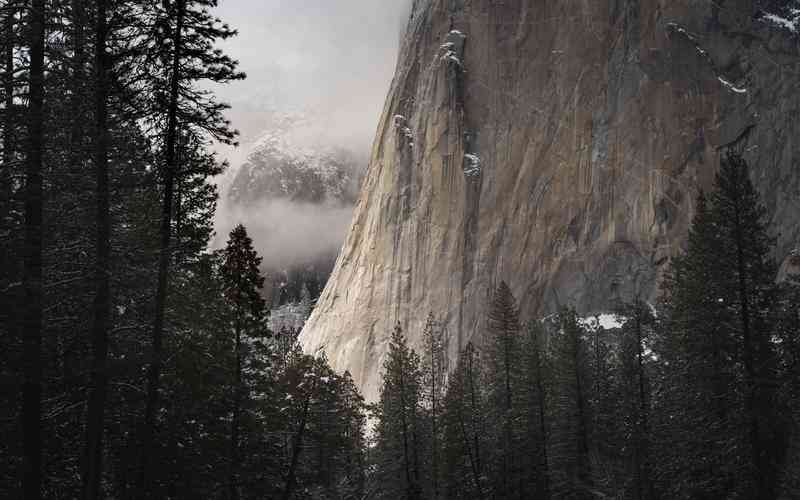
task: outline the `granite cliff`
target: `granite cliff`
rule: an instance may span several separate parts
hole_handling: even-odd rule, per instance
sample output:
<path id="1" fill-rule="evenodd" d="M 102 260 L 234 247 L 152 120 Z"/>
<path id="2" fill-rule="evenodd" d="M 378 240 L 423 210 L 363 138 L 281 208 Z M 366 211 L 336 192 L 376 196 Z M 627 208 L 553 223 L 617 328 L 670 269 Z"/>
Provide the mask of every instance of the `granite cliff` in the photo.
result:
<path id="1" fill-rule="evenodd" d="M 416 345 L 429 310 L 439 315 L 447 326 L 449 352 L 454 355 L 468 340 L 480 335 L 489 295 L 501 279 L 510 284 L 526 317 L 543 315 L 566 303 L 587 314 L 610 310 L 617 301 L 639 296 L 654 298 L 660 273 L 684 242 L 697 190 L 712 181 L 721 152 L 732 147 L 746 156 L 777 236 L 777 259 L 788 267 L 800 242 L 800 55 L 794 10 L 786 2 L 666 0 L 416 0 L 410 18 L 351 226 L 333 273 L 300 339 L 307 352 L 324 348 L 334 368 L 350 371 L 369 400 L 377 398 L 381 367 L 392 325 L 399 322 Z"/>

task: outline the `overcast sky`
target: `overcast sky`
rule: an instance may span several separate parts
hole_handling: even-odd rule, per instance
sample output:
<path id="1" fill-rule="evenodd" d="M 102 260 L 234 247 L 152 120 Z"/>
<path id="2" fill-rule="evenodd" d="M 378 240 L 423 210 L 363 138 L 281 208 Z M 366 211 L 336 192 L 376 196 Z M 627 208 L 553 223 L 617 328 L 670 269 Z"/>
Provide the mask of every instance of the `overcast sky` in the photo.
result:
<path id="1" fill-rule="evenodd" d="M 218 95 L 234 107 L 228 115 L 242 134 L 242 143 L 252 140 L 264 126 L 265 112 L 276 108 L 280 110 L 313 110 L 314 118 L 329 124 L 331 137 L 363 150 L 370 146 L 394 69 L 400 35 L 408 15 L 407 0 L 220 0 L 217 15 L 239 31 L 239 36 L 225 43 L 222 48 L 241 62 L 240 69 L 247 73 L 248 79 L 217 89 Z"/>

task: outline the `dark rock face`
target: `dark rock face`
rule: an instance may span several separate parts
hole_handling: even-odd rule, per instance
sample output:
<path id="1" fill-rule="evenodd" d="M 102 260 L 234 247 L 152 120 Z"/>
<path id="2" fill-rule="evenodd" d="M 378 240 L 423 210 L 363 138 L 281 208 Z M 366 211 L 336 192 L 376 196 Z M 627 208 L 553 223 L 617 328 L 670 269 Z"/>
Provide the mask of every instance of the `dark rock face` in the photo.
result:
<path id="1" fill-rule="evenodd" d="M 528 318 L 549 313 L 562 304 L 574 304 L 584 313 L 607 311 L 619 301 L 641 296 L 652 300 L 666 263 L 683 245 L 698 189 L 712 184 L 721 152 L 732 148 L 744 153 L 770 215 L 780 263 L 800 244 L 800 85 L 800 54 L 797 35 L 762 17 L 753 1 L 637 0 L 512 1 L 482 0 L 416 0 L 352 224 L 332 276 L 299 340 L 309 352 L 323 346 L 336 369 L 350 370 L 369 400 L 377 397 L 381 366 L 392 326 L 399 321 L 414 344 L 421 340 L 422 325 L 429 310 L 442 316 L 448 328 L 449 352 L 454 355 L 468 340 L 480 336 L 489 295 L 501 279 L 509 283 Z"/>

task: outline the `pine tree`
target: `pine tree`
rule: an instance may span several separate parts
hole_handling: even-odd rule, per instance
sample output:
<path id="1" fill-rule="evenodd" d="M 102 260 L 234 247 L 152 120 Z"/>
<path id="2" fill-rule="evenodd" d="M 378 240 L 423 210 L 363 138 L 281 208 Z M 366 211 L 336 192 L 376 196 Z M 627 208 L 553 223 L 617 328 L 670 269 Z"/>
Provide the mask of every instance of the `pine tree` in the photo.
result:
<path id="1" fill-rule="evenodd" d="M 707 199 L 701 192 L 685 253 L 674 260 L 664 284 L 664 311 L 659 353 L 664 356 L 661 408 L 655 413 L 662 416 L 676 412 L 683 416 L 681 425 L 660 421 L 658 441 L 671 443 L 661 456 L 665 466 L 659 468 L 663 483 L 676 496 L 707 495 L 711 498 L 725 498 L 735 495 L 750 498 L 773 498 L 781 446 L 777 438 L 781 427 L 775 414 L 776 358 L 773 347 L 776 267 L 771 257 L 773 242 L 766 232 L 765 212 L 750 181 L 746 162 L 735 153 L 723 156 L 713 191 Z"/>
<path id="2" fill-rule="evenodd" d="M 290 452 L 285 480 L 280 496 L 284 500 L 290 500 L 298 486 L 298 478 L 301 474 L 302 470 L 301 458 L 308 439 L 309 429 L 312 418 L 313 406 L 319 397 L 320 385 L 330 381 L 323 381 L 319 362 L 310 356 L 303 355 L 298 357 L 295 364 L 290 367 L 286 374 L 288 382 L 292 389 L 287 391 L 287 398 L 292 401 L 288 424 L 291 438 L 289 448 Z"/>
<path id="3" fill-rule="evenodd" d="M 347 370 L 341 378 L 340 403 L 340 416 L 343 427 L 342 432 L 343 444 L 341 448 L 343 472 L 340 476 L 338 489 L 341 497 L 346 498 L 363 498 L 365 489 L 365 459 L 366 439 L 365 435 L 366 427 L 366 404 L 350 374 Z"/>
<path id="4" fill-rule="evenodd" d="M 22 348 L 21 323 L 18 313 L 22 307 L 22 253 L 23 228 L 19 195 L 23 166 L 20 160 L 20 147 L 24 134 L 22 107 L 15 95 L 21 80 L 14 75 L 17 68 L 14 54 L 20 45 L 19 4 L 9 0 L 0 11 L 0 20 L 3 28 L 0 37 L 0 47 L 2 51 L 2 117 L 2 152 L 0 170 L 0 270 L 0 349 L 4 354 L 0 359 L 0 380 L 19 380 L 22 374 Z M 22 451 L 18 425 L 4 425 L 0 430 L 0 488 L 0 497 L 21 496 L 17 488 Z M 19 422 L 16 404 L 9 403 L 19 401 L 20 383 L 4 383 L 3 387 L 8 403 L 0 411 L 0 422 Z"/>
<path id="5" fill-rule="evenodd" d="M 680 498 L 703 493 L 720 499 L 734 478 L 728 461 L 720 451 L 734 445 L 726 443 L 729 413 L 734 407 L 726 390 L 733 382 L 725 359 L 732 355 L 732 348 L 721 327 L 723 307 L 719 301 L 723 293 L 713 279 L 719 261 L 711 259 L 715 235 L 705 194 L 701 192 L 698 197 L 693 222 L 689 232 L 687 252 L 674 258 L 663 282 L 662 315 L 656 349 L 662 359 L 656 392 L 660 393 L 654 413 L 657 450 L 655 455 L 660 457 L 656 472 L 665 496 Z M 677 423 L 672 415 L 681 415 Z"/>
<path id="6" fill-rule="evenodd" d="M 649 305 L 638 298 L 633 304 L 623 306 L 619 314 L 627 319 L 621 327 L 619 353 L 620 360 L 617 372 L 619 396 L 614 403 L 620 408 L 618 421 L 623 430 L 618 437 L 625 461 L 624 475 L 631 480 L 625 497 L 641 500 L 653 498 L 654 494 L 651 487 L 650 472 L 651 462 L 649 441 L 650 437 L 651 389 L 650 376 L 648 368 L 651 360 L 646 351 L 650 343 L 655 320 Z"/>
<path id="7" fill-rule="evenodd" d="M 376 479 L 381 488 L 381 498 L 393 499 L 420 500 L 422 493 L 422 482 L 420 466 L 421 444 L 420 427 L 421 385 L 420 360 L 416 353 L 410 349 L 399 325 L 393 331 L 390 341 L 388 354 L 383 366 L 383 385 L 381 389 L 377 415 L 375 460 L 377 469 Z"/>
<path id="8" fill-rule="evenodd" d="M 445 488 L 447 498 L 471 498 L 482 499 L 487 498 L 486 478 L 484 468 L 488 446 L 487 438 L 488 418 L 488 403 L 485 388 L 485 375 L 482 360 L 471 341 L 460 355 L 457 365 L 449 378 L 442 416 Z"/>
<path id="9" fill-rule="evenodd" d="M 522 385 L 522 339 L 520 334 L 519 313 L 514 297 L 506 283 L 502 282 L 494 294 L 488 315 L 486 344 L 488 392 L 493 412 L 492 418 L 497 424 L 495 442 L 496 455 L 492 465 L 493 487 L 494 495 L 501 498 L 508 498 L 519 495 L 522 499 L 529 493 L 525 491 L 525 484 L 521 453 L 521 431 L 516 424 L 523 412 L 522 398 L 524 391 Z"/>
<path id="10" fill-rule="evenodd" d="M 776 433 L 776 415 L 771 411 L 774 407 L 775 356 L 772 345 L 774 330 L 772 314 L 777 294 L 775 283 L 777 268 L 772 256 L 775 242 L 767 233 L 766 212 L 749 177 L 749 168 L 742 157 L 734 153 L 728 153 L 723 157 L 710 202 L 718 239 L 717 258 L 726 263 L 726 270 L 719 277 L 721 288 L 728 292 L 725 303 L 728 307 L 726 312 L 731 316 L 725 326 L 730 329 L 735 342 L 740 372 L 737 376 L 747 435 L 744 440 L 749 451 L 747 470 L 752 489 L 745 493 L 755 498 L 764 499 L 773 498 L 779 452 Z"/>
<path id="11" fill-rule="evenodd" d="M 16 138 L 18 134 L 15 95 L 16 82 L 15 75 L 15 63 L 14 52 L 17 45 L 17 6 L 15 1 L 8 1 L 4 6 L 0 14 L 2 18 L 3 34 L 0 44 L 2 51 L 2 93 L 3 97 L 2 130 L 2 168 L 0 172 L 0 230 L 5 231 L 9 230 L 11 226 L 9 218 L 11 213 L 14 190 L 14 177 L 16 158 Z M 0 264 L 7 264 L 4 259 Z"/>
<path id="12" fill-rule="evenodd" d="M 108 34 L 106 0 L 97 0 L 95 7 L 96 24 L 95 31 L 95 117 L 94 150 L 96 212 L 96 239 L 95 290 L 92 331 L 92 359 L 91 390 L 88 407 L 85 468 L 83 475 L 83 497 L 87 500 L 99 498 L 102 472 L 104 416 L 107 394 L 107 378 L 108 334 L 111 310 L 110 267 L 110 234 L 111 230 L 109 180 L 109 146 L 108 105 L 110 61 L 106 42 Z M 83 40 L 81 24 L 82 19 L 76 19 L 76 65 L 77 69 L 76 82 L 82 71 L 82 46 Z M 74 4 L 79 18 L 83 17 L 81 2 L 77 0 Z M 74 134 L 76 143 L 82 131 L 78 130 Z"/>
<path id="13" fill-rule="evenodd" d="M 556 498 L 591 498 L 593 487 L 589 439 L 591 420 L 589 409 L 589 395 L 591 379 L 588 374 L 590 369 L 589 355 L 585 339 L 585 331 L 579 322 L 576 312 L 572 309 L 565 308 L 560 311 L 557 318 L 557 329 L 552 335 L 550 349 L 551 388 L 549 392 L 550 401 L 547 406 L 552 409 L 551 421 L 553 422 L 548 444 L 548 456 L 551 467 L 551 493 Z"/>
<path id="14" fill-rule="evenodd" d="M 789 276 L 782 286 L 779 310 L 778 328 L 780 369 L 780 383 L 779 410 L 786 415 L 786 427 L 789 431 L 788 435 L 786 455 L 780 472 L 779 498 L 793 498 L 800 495 L 800 275 Z"/>
<path id="15" fill-rule="evenodd" d="M 232 230 L 224 253 L 225 259 L 222 265 L 221 275 L 224 285 L 224 296 L 232 311 L 232 328 L 234 335 L 235 371 L 233 394 L 231 429 L 231 447 L 229 496 L 234 499 L 239 497 L 239 489 L 236 475 L 240 465 L 239 448 L 240 416 L 242 401 L 247 397 L 243 383 L 243 374 L 245 338 L 262 337 L 265 333 L 263 328 L 266 312 L 266 304 L 259 292 L 265 282 L 259 271 L 261 259 L 253 248 L 252 241 L 241 223 Z"/>
<path id="16" fill-rule="evenodd" d="M 422 380 L 422 401 L 424 405 L 427 432 L 430 436 L 426 462 L 430 463 L 430 492 L 427 496 L 435 499 L 440 497 L 441 457 L 441 424 L 442 402 L 445 390 L 445 382 L 447 369 L 443 333 L 443 329 L 434 318 L 432 314 L 428 315 L 423 333 Z"/>
<path id="17" fill-rule="evenodd" d="M 148 65 L 159 61 L 163 62 L 163 70 L 155 73 L 155 78 L 146 78 L 153 83 L 152 91 L 159 95 L 159 86 L 168 82 L 168 95 L 164 96 L 165 106 L 150 117 L 158 123 L 160 115 L 166 116 L 163 127 L 163 187 L 159 266 L 156 295 L 156 308 L 152 339 L 152 361 L 148 369 L 147 396 L 142 436 L 138 497 L 143 498 L 149 494 L 149 470 L 154 461 L 150 455 L 156 421 L 163 349 L 164 321 L 168 289 L 168 275 L 171 256 L 174 190 L 177 171 L 178 138 L 181 131 L 199 137 L 210 136 L 220 141 L 230 143 L 235 134 L 228 127 L 228 123 L 221 114 L 225 107 L 209 99 L 207 92 L 197 90 L 193 85 L 200 80 L 224 82 L 244 77 L 235 71 L 236 63 L 211 46 L 214 41 L 227 38 L 236 34 L 226 25 L 220 25 L 209 13 L 208 8 L 216 5 L 216 0 L 176 0 L 171 4 L 164 4 L 164 9 L 154 3 L 152 11 L 145 11 L 158 29 L 155 35 L 165 41 L 163 52 L 157 53 L 157 59 L 152 59 L 152 39 L 145 39 L 145 45 L 140 48 L 140 72 L 153 71 Z M 153 94 L 143 94 L 138 102 L 147 110 L 144 100 Z M 167 75 L 159 81 L 158 77 Z"/>
<path id="18" fill-rule="evenodd" d="M 522 347 L 523 353 L 523 407 L 525 411 L 523 418 L 524 431 L 523 438 L 522 455 L 528 483 L 526 490 L 537 498 L 546 499 L 550 497 L 548 446 L 548 435 L 547 378 L 545 333 L 540 322 L 531 322 L 527 325 Z"/>
<path id="19" fill-rule="evenodd" d="M 44 126 L 45 114 L 44 108 L 45 86 L 44 76 L 46 4 L 44 0 L 32 0 L 28 31 L 29 35 L 28 46 L 30 50 L 28 96 L 27 137 L 25 181 L 25 236 L 23 286 L 25 293 L 23 306 L 24 372 L 22 423 L 24 445 L 23 478 L 23 493 L 26 500 L 42 498 L 42 439 L 41 430 L 42 408 L 42 360 L 43 296 L 42 276 L 43 232 L 43 161 L 45 146 Z"/>

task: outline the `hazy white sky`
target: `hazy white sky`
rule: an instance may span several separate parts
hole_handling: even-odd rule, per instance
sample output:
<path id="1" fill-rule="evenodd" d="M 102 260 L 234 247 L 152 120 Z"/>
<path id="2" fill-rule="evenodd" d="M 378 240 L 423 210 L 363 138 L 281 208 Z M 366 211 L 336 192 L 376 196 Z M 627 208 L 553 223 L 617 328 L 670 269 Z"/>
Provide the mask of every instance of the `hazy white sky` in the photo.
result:
<path id="1" fill-rule="evenodd" d="M 218 89 L 219 96 L 234 106 L 229 116 L 242 133 L 242 143 L 251 140 L 263 126 L 264 112 L 276 108 L 280 110 L 315 110 L 314 118 L 327 122 L 333 138 L 361 148 L 369 148 L 394 69 L 399 38 L 408 15 L 408 0 L 221 0 L 216 14 L 239 31 L 239 36 L 222 45 L 229 54 L 240 61 L 240 69 L 248 74 L 247 80 Z"/>

